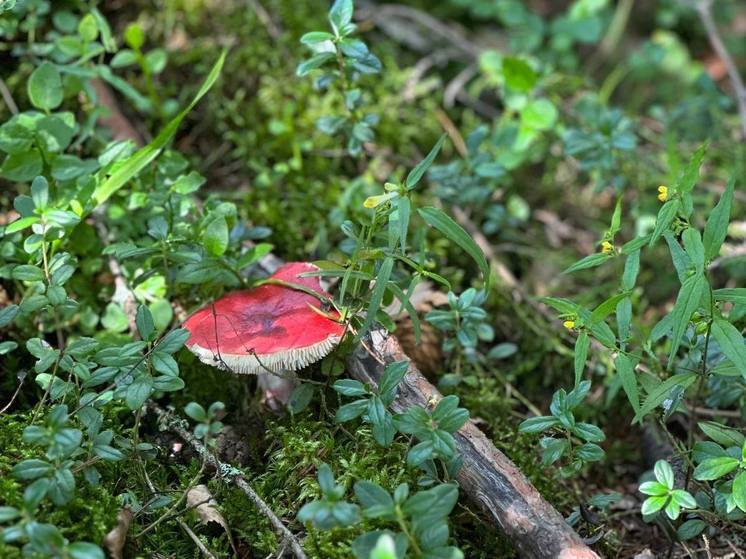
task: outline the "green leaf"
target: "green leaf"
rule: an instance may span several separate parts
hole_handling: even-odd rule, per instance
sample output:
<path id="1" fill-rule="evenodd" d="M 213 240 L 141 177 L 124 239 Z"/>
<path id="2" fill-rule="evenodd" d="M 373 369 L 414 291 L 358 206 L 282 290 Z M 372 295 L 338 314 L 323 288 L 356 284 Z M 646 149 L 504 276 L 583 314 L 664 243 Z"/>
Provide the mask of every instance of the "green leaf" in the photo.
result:
<path id="1" fill-rule="evenodd" d="M 8 506 L 0 506 L 0 523 L 5 523 L 16 518 L 20 515 L 20 511 L 14 507 Z"/>
<path id="2" fill-rule="evenodd" d="M 19 479 L 26 480 L 30 480 L 39 478 L 43 476 L 47 476 L 53 472 L 53 466 L 47 462 L 37 459 L 27 459 L 20 462 L 13 467 L 10 474 Z"/>
<path id="3" fill-rule="evenodd" d="M 106 19 L 97 8 L 94 7 L 89 9 L 96 20 L 97 25 L 101 36 L 101 40 L 107 53 L 115 52 L 117 47 L 116 42 L 112 35 L 110 27 Z"/>
<path id="4" fill-rule="evenodd" d="M 605 454 L 602 448 L 596 444 L 588 442 L 582 445 L 575 450 L 575 456 L 580 459 L 587 462 L 602 460 Z"/>
<path id="5" fill-rule="evenodd" d="M 668 366 L 670 369 L 673 365 L 675 356 L 679 347 L 684 333 L 689 323 L 690 317 L 697 309 L 704 293 L 708 286 L 707 281 L 704 275 L 700 273 L 688 277 L 683 283 L 672 311 L 672 325 L 671 346 L 668 358 Z"/>
<path id="6" fill-rule="evenodd" d="M 665 460 L 658 460 L 654 467 L 654 474 L 659 483 L 660 483 L 669 489 L 673 489 L 674 483 L 674 473 L 669 463 Z"/>
<path id="7" fill-rule="evenodd" d="M 339 407 L 335 415 L 336 422 L 343 423 L 349 421 L 358 417 L 365 413 L 368 408 L 368 399 L 360 399 Z"/>
<path id="8" fill-rule="evenodd" d="M 139 24 L 135 23 L 130 23 L 125 30 L 124 35 L 124 39 L 127 45 L 133 49 L 138 50 L 143 46 L 145 40 L 145 36 L 143 31 Z"/>
<path id="9" fill-rule="evenodd" d="M 726 448 L 732 446 L 742 447 L 746 441 L 746 437 L 738 431 L 713 421 L 698 422 L 698 425 L 703 432 L 712 440 L 726 447 Z"/>
<path id="10" fill-rule="evenodd" d="M 137 410 L 143 405 L 150 395 L 153 389 L 153 380 L 151 376 L 147 374 L 144 374 L 137 377 L 127 388 L 125 402 L 129 409 L 133 410 Z"/>
<path id="11" fill-rule="evenodd" d="M 707 525 L 703 520 L 697 519 L 689 519 L 679 526 L 677 530 L 677 536 L 680 541 L 685 541 L 696 537 L 703 532 Z"/>
<path id="12" fill-rule="evenodd" d="M 324 52 L 317 54 L 299 64 L 296 70 L 296 74 L 299 78 L 307 75 L 313 70 L 318 68 L 328 61 L 334 59 L 334 54 L 327 52 Z"/>
<path id="13" fill-rule="evenodd" d="M 227 53 L 224 49 L 197 93 L 188 106 L 166 125 L 150 144 L 142 148 L 125 160 L 109 177 L 96 187 L 93 198 L 96 205 L 102 204 L 157 157 L 166 145 L 174 136 L 181 122 L 213 85 L 219 76 Z"/>
<path id="14" fill-rule="evenodd" d="M 707 143 L 704 143 L 697 149 L 692 157 L 687 164 L 676 184 L 676 190 L 680 193 L 689 193 L 695 185 L 699 177 L 700 170 L 707 147 Z"/>
<path id="15" fill-rule="evenodd" d="M 590 342 L 587 332 L 583 331 L 578 336 L 575 344 L 574 357 L 575 387 L 580 383 L 587 358 Z"/>
<path id="16" fill-rule="evenodd" d="M 147 306 L 143 305 L 139 305 L 137 309 L 135 322 L 136 322 L 137 329 L 141 337 L 145 341 L 150 341 L 155 329 L 153 318 L 151 313 Z"/>
<path id="17" fill-rule="evenodd" d="M 228 226 L 226 220 L 223 216 L 219 216 L 210 221 L 203 234 L 203 241 L 208 252 L 214 256 L 222 256 L 227 249 L 229 241 L 229 235 Z"/>
<path id="18" fill-rule="evenodd" d="M 716 301 L 724 301 L 733 303 L 739 305 L 746 305 L 746 288 L 721 288 L 713 291 L 713 295 Z"/>
<path id="19" fill-rule="evenodd" d="M 315 386 L 309 383 L 302 383 L 294 389 L 287 403 L 288 410 L 293 414 L 297 414 L 306 409 L 312 400 L 315 393 Z"/>
<path id="20" fill-rule="evenodd" d="M 608 260 L 614 258 L 614 254 L 595 253 L 585 257 L 571 265 L 562 272 L 562 274 L 568 274 L 577 271 L 596 267 L 602 264 Z"/>
<path id="21" fill-rule="evenodd" d="M 738 507 L 741 511 L 746 512 L 746 470 L 741 470 L 736 476 L 733 482 L 732 489 L 732 497 Z"/>
<path id="22" fill-rule="evenodd" d="M 166 353 L 172 354 L 179 350 L 190 337 L 190 332 L 183 328 L 177 328 L 167 333 L 157 345 L 157 350 Z"/>
<path id="23" fill-rule="evenodd" d="M 725 355 L 735 366 L 740 372 L 743 377 L 746 378 L 746 342 L 738 329 L 725 319 L 721 317 L 716 316 L 713 321 L 711 329 L 712 334 Z"/>
<path id="24" fill-rule="evenodd" d="M 657 496 L 651 497 L 645 500 L 641 508 L 641 513 L 644 517 L 655 513 L 661 510 L 665 506 L 669 499 L 668 495 L 664 495 L 662 496 Z"/>
<path id="25" fill-rule="evenodd" d="M 365 385 L 359 381 L 352 379 L 340 379 L 335 382 L 332 387 L 336 391 L 346 396 L 363 396 L 367 395 L 367 391 Z"/>
<path id="26" fill-rule="evenodd" d="M 655 496 L 660 496 L 667 495 L 669 490 L 667 486 L 657 481 L 649 481 L 641 484 L 638 490 L 643 494 Z"/>
<path id="27" fill-rule="evenodd" d="M 727 235 L 728 223 L 729 223 L 733 196 L 735 184 L 735 174 L 729 181 L 721 198 L 708 217 L 705 227 L 703 240 L 705 251 L 705 257 L 708 261 L 718 256 L 721 247 Z"/>
<path id="28" fill-rule="evenodd" d="M 684 250 L 674 236 L 670 231 L 666 231 L 663 235 L 668 245 L 670 254 L 680 282 L 683 283 L 687 276 L 687 274 L 692 266 L 692 262 L 688 254 Z"/>
<path id="29" fill-rule="evenodd" d="M 41 211 L 47 208 L 49 200 L 49 189 L 47 180 L 42 176 L 36 176 L 32 182 L 31 189 L 32 200 L 33 200 L 35 209 Z"/>
<path id="30" fill-rule="evenodd" d="M 98 37 L 98 26 L 95 17 L 89 13 L 84 16 L 80 21 L 77 28 L 78 34 L 84 42 L 92 42 Z"/>
<path id="31" fill-rule="evenodd" d="M 10 223 L 5 229 L 5 234 L 8 235 L 12 234 L 27 228 L 34 224 L 40 222 L 40 217 L 32 216 L 18 219 Z"/>
<path id="32" fill-rule="evenodd" d="M 417 210 L 419 214 L 428 224 L 436 229 L 456 244 L 468 254 L 477 264 L 483 276 L 487 288 L 489 286 L 490 278 L 490 268 L 484 255 L 479 247 L 467 232 L 440 209 L 433 207 L 426 207 Z"/>
<path id="33" fill-rule="evenodd" d="M 329 12 L 329 19 L 337 32 L 338 32 L 345 26 L 351 22 L 353 13 L 353 0 L 335 0 Z"/>
<path id="34" fill-rule="evenodd" d="M 45 111 L 53 110 L 61 104 L 63 99 L 63 87 L 60 73 L 56 66 L 48 62 L 43 62 L 40 66 L 33 71 L 28 80 L 27 84 L 27 88 L 29 99 L 34 106 Z"/>
<path id="35" fill-rule="evenodd" d="M 538 80 L 538 76 L 528 63 L 520 58 L 514 57 L 505 57 L 502 62 L 502 70 L 506 85 L 517 92 L 525 93 L 531 91 Z"/>
<path id="36" fill-rule="evenodd" d="M 526 419 L 519 426 L 519 432 L 524 433 L 540 433 L 558 425 L 560 422 L 555 416 L 540 416 Z"/>
<path id="37" fill-rule="evenodd" d="M 724 476 L 734 470 L 739 466 L 739 460 L 731 456 L 721 456 L 707 459 L 700 463 L 695 469 L 694 474 L 694 478 L 701 481 L 709 481 L 718 479 Z"/>
<path id="38" fill-rule="evenodd" d="M 326 41 L 330 41 L 335 38 L 331 33 L 318 31 L 305 33 L 300 39 L 300 42 L 305 45 L 314 45 Z"/>
<path id="39" fill-rule="evenodd" d="M 597 443 L 605 440 L 605 435 L 601 429 L 595 425 L 581 422 L 576 424 L 573 428 L 573 433 L 585 441 Z"/>
<path id="40" fill-rule="evenodd" d="M 635 364 L 625 353 L 619 353 L 615 360 L 615 368 L 620 377 L 622 386 L 633 409 L 637 415 L 640 411 L 639 395 L 637 381 L 634 369 Z"/>
<path id="41" fill-rule="evenodd" d="M 370 517 L 369 512 L 371 508 L 386 508 L 393 511 L 394 502 L 390 494 L 377 484 L 366 480 L 362 480 L 355 483 L 354 488 L 354 492 L 357 500 L 363 508 L 366 515 Z M 382 515 L 375 515 L 374 517 L 379 517 Z"/>
<path id="42" fill-rule="evenodd" d="M 407 190 L 412 190 L 419 182 L 424 174 L 434 161 L 438 154 L 446 138 L 446 134 L 443 134 L 436 143 L 426 157 L 411 170 L 408 175 L 405 182 Z"/>
<path id="43" fill-rule="evenodd" d="M 356 337 L 359 339 L 370 329 L 376 319 L 376 316 L 379 310 L 387 287 L 394 263 L 393 257 L 386 257 L 380 267 L 376 280 L 375 286 L 371 296 L 365 320 Z"/>
<path id="44" fill-rule="evenodd" d="M 74 542 L 68 548 L 68 552 L 70 559 L 104 559 L 104 554 L 101 548 L 93 543 L 83 542 Z"/>
<path id="45" fill-rule="evenodd" d="M 532 130 L 548 130 L 554 125 L 557 119 L 558 113 L 557 109 L 552 102 L 545 98 L 541 98 L 529 102 L 522 110 L 520 116 L 522 125 Z"/>
<path id="46" fill-rule="evenodd" d="M 207 414 L 204 408 L 199 404 L 195 402 L 190 402 L 185 406 L 184 410 L 187 416 L 198 422 L 203 422 L 207 421 Z"/>
<path id="47" fill-rule="evenodd" d="M 43 160 L 40 152 L 36 147 L 22 153 L 8 155 L 5 159 L 0 167 L 0 177 L 16 182 L 25 182 L 30 181 L 41 173 L 43 169 Z"/>
<path id="48" fill-rule="evenodd" d="M 648 245 L 653 246 L 663 233 L 668 230 L 670 226 L 677 214 L 679 204 L 678 200 L 670 200 L 665 202 L 659 211 L 656 222 L 655 228 L 650 238 Z"/>
<path id="49" fill-rule="evenodd" d="M 687 254 L 695 266 L 698 273 L 703 273 L 705 261 L 705 251 L 699 231 L 695 228 L 689 227 L 683 232 L 682 237 L 685 249 Z"/>
<path id="50" fill-rule="evenodd" d="M 42 269 L 37 266 L 31 265 L 18 265 L 13 268 L 11 272 L 11 277 L 16 280 L 23 281 L 42 281 L 44 278 L 44 273 Z"/>
<path id="51" fill-rule="evenodd" d="M 647 398 L 634 417 L 634 422 L 640 421 L 646 415 L 654 409 L 666 399 L 674 387 L 679 386 L 683 389 L 687 388 L 697 379 L 697 374 L 692 372 L 676 374 L 657 385 L 653 390 L 649 391 Z"/>
<path id="52" fill-rule="evenodd" d="M 176 360 L 169 354 L 159 350 L 155 350 L 151 355 L 151 362 L 155 370 L 164 375 L 178 377 L 179 369 Z"/>
<path id="53" fill-rule="evenodd" d="M 406 244 L 410 218 L 411 210 L 411 203 L 408 197 L 403 196 L 398 198 L 397 204 L 399 232 L 400 241 L 402 252 L 406 252 Z"/>
<path id="54" fill-rule="evenodd" d="M 392 399 L 397 387 L 406 374 L 407 374 L 409 363 L 408 361 L 396 361 L 386 366 L 379 385 L 379 392 L 384 401 L 388 399 Z"/>

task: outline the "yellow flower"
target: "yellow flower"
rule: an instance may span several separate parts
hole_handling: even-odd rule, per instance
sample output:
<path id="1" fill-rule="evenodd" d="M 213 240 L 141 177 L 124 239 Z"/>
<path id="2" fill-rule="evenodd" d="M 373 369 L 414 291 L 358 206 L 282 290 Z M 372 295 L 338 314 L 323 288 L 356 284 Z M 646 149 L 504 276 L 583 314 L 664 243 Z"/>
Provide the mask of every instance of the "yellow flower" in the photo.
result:
<path id="1" fill-rule="evenodd" d="M 567 320 L 563 322 L 563 326 L 569 330 L 572 330 L 575 326 L 575 321 L 571 320 Z"/>
<path id="2" fill-rule="evenodd" d="M 602 253 L 604 254 L 608 254 L 614 251 L 614 245 L 608 241 L 603 241 L 601 245 L 602 247 Z"/>
<path id="3" fill-rule="evenodd" d="M 667 200 L 668 196 L 668 189 L 665 185 L 660 185 L 658 188 L 658 196 L 657 196 L 660 202 L 664 202 Z"/>

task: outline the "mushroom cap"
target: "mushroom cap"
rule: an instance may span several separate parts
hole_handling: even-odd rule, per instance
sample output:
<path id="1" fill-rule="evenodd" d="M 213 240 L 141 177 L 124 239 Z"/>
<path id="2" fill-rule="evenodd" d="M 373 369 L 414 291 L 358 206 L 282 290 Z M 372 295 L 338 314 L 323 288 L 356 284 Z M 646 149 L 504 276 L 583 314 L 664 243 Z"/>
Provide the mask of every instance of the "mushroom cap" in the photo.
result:
<path id="1" fill-rule="evenodd" d="M 202 362 L 240 374 L 280 373 L 298 370 L 326 356 L 340 341 L 344 332 L 344 325 L 320 314 L 321 303 L 318 298 L 299 290 L 279 285 L 265 284 L 253 289 L 232 292 L 192 314 L 182 325 L 191 333 L 186 345 Z M 302 273 L 315 271 L 320 268 L 308 263 L 297 262 L 284 264 L 271 278 L 302 285 L 324 296 L 329 295 L 321 289 L 319 277 L 298 277 Z"/>

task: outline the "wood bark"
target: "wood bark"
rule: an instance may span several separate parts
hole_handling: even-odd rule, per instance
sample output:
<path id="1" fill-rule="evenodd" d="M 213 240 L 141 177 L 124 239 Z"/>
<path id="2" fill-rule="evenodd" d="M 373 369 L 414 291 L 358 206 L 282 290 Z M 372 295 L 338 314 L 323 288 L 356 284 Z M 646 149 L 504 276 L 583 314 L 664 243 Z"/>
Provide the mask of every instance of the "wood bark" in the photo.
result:
<path id="1" fill-rule="evenodd" d="M 499 451 L 471 419 L 455 435 L 456 445 L 464 460 L 457 479 L 463 491 L 500 529 L 512 542 L 523 558 L 537 558 L 584 559 L 599 557 L 582 540 L 557 511 L 546 501 L 513 463 Z M 399 386 L 399 392 L 391 408 L 401 413 L 412 406 L 433 407 L 442 397 L 438 390 L 421 374 L 401 349 L 395 337 L 382 330 L 373 330 L 363 343 L 347 358 L 347 371 L 350 376 L 362 382 L 377 386 L 386 363 L 405 360 L 409 362 L 408 372 Z"/>

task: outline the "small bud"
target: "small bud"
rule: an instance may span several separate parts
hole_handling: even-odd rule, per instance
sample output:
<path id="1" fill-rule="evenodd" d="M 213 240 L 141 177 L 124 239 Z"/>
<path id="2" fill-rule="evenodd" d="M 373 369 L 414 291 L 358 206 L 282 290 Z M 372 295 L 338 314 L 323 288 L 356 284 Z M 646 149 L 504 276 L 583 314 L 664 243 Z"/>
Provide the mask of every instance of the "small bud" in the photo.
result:
<path id="1" fill-rule="evenodd" d="M 571 320 L 567 320 L 563 322 L 563 326 L 567 329 L 570 330 L 574 329 L 575 325 L 575 321 Z"/>
<path id="2" fill-rule="evenodd" d="M 660 185 L 658 188 L 658 196 L 657 196 L 660 202 L 665 202 L 668 198 L 668 189 L 665 185 Z"/>

